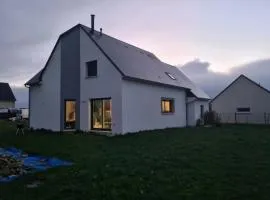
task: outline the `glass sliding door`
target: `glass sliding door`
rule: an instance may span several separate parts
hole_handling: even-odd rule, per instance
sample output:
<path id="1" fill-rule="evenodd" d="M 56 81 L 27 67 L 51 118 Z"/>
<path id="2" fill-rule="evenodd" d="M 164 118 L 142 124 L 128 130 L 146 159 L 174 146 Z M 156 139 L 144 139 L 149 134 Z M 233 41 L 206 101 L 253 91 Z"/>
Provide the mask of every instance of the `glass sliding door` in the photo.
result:
<path id="1" fill-rule="evenodd" d="M 64 128 L 67 129 L 75 129 L 76 117 L 76 101 L 74 100 L 65 100 L 65 113 Z"/>
<path id="2" fill-rule="evenodd" d="M 92 129 L 102 129 L 103 124 L 102 115 L 102 100 L 92 100 L 91 119 L 92 117 Z"/>
<path id="3" fill-rule="evenodd" d="M 111 111 L 111 99 L 109 98 L 105 98 L 107 99 L 92 99 L 91 102 L 91 129 L 106 130 L 111 130 L 111 125 L 112 121 L 111 116 L 112 112 Z"/>
<path id="4" fill-rule="evenodd" d="M 111 101 L 110 99 L 108 100 L 103 100 L 103 128 L 106 129 L 111 129 Z"/>

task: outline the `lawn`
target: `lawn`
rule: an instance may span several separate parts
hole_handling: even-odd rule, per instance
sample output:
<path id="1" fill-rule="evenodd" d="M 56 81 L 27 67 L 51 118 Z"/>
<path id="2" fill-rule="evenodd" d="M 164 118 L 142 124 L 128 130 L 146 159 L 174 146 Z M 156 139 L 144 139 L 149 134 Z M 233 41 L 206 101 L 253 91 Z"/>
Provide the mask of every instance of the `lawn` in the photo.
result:
<path id="1" fill-rule="evenodd" d="M 232 125 L 219 128 L 189 128 L 144 132 L 139 134 L 113 137 L 86 135 L 61 135 L 38 133 L 28 133 L 24 136 L 15 136 L 15 128 L 10 124 L 0 122 L 0 147 L 8 147 L 12 146 L 22 149 L 26 152 L 49 156 L 54 156 L 76 163 L 72 166 L 56 168 L 43 172 L 24 176 L 10 183 L 0 184 L 0 200 L 16 199 L 39 200 L 60 200 L 113 199 L 117 200 L 122 199 L 197 199 L 269 199 L 270 195 L 270 127 L 264 126 Z M 27 188 L 26 184 L 39 179 L 43 184 L 33 189 Z"/>

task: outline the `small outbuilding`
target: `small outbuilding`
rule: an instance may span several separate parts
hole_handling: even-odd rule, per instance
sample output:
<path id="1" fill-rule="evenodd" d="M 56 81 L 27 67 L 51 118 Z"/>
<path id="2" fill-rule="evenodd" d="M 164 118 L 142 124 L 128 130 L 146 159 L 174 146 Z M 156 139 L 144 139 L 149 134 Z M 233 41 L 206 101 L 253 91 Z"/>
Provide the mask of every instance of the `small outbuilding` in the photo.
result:
<path id="1" fill-rule="evenodd" d="M 210 104 L 210 108 L 218 113 L 223 123 L 242 123 L 269 124 L 270 120 L 270 91 L 260 85 L 244 75 L 241 75 L 236 79 L 228 86 L 213 99 L 211 100 Z"/>

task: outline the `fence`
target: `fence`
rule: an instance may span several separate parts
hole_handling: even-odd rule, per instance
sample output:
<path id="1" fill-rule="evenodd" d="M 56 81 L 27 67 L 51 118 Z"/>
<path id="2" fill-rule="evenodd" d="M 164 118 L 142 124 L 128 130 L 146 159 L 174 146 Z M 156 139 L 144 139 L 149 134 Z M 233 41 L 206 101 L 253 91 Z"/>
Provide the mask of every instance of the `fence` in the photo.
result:
<path id="1" fill-rule="evenodd" d="M 220 116 L 221 123 L 230 123 L 247 124 L 270 124 L 270 113 L 265 113 L 267 112 L 261 113 L 248 113 L 240 112 L 237 112 L 233 113 L 218 113 L 219 118 Z"/>

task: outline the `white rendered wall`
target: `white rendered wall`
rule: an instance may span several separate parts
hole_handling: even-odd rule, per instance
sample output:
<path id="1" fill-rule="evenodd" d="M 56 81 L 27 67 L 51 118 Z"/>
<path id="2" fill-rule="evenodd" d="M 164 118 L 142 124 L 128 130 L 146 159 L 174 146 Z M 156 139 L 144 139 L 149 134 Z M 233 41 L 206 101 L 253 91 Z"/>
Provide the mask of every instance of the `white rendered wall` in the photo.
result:
<path id="1" fill-rule="evenodd" d="M 122 109 L 123 127 L 123 133 L 131 132 L 135 132 L 145 130 L 160 129 L 172 127 L 182 127 L 186 126 L 186 103 L 185 105 L 186 92 L 183 90 L 175 89 L 164 87 L 156 86 L 129 81 L 123 81 L 122 96 L 123 105 Z M 172 114 L 161 114 L 161 97 L 174 98 L 175 106 L 175 112 Z"/>
<path id="2" fill-rule="evenodd" d="M 204 107 L 204 112 L 208 111 L 209 109 L 209 105 L 207 100 L 200 100 L 193 98 L 189 101 L 187 108 L 188 110 L 188 126 L 195 126 L 197 121 L 200 117 L 201 111 L 201 105 L 205 106 Z"/>
<path id="3" fill-rule="evenodd" d="M 82 29 L 80 32 L 80 78 L 81 76 L 80 85 L 80 95 L 81 103 L 80 110 L 80 129 L 85 131 L 89 131 L 91 127 L 91 112 L 90 99 L 95 98 L 103 98 L 112 97 L 112 133 L 120 133 L 122 130 L 122 112 L 121 81 L 121 75 L 104 55 L 98 48 L 90 39 Z M 86 62 L 93 60 L 97 60 L 97 69 L 98 77 L 88 78 L 86 76 Z"/>
<path id="4" fill-rule="evenodd" d="M 246 121 L 250 123 L 264 123 L 264 113 L 270 113 L 270 93 L 259 87 L 253 83 L 249 80 L 242 76 L 223 93 L 219 96 L 212 102 L 212 109 L 220 114 L 221 121 L 225 123 L 235 123 L 235 113 L 238 107 L 250 107 L 250 115 L 237 116 L 239 122 L 244 122 Z"/>
<path id="5" fill-rule="evenodd" d="M 40 86 L 34 86 L 30 87 L 30 105 L 29 109 L 30 115 L 30 126 L 36 129 L 44 128 L 45 129 L 49 129 L 55 131 L 60 131 L 60 86 L 61 54 L 61 46 L 59 42 L 53 54 L 43 75 L 42 81 Z"/>

